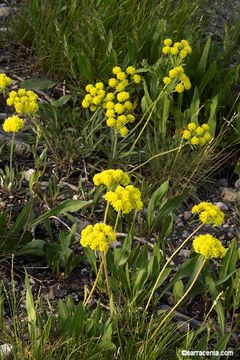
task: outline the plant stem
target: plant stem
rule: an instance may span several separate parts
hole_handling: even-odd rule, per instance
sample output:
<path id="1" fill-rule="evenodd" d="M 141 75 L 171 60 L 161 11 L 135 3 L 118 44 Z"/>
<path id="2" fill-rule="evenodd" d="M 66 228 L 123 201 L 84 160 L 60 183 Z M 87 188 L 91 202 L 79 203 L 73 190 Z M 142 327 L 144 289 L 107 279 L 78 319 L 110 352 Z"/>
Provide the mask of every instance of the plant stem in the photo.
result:
<path id="1" fill-rule="evenodd" d="M 108 294 L 109 300 L 110 310 L 112 316 L 112 310 L 111 301 L 112 295 L 109 283 L 108 273 L 107 264 L 106 257 L 107 251 L 106 251 L 103 256 L 104 270 L 105 276 L 107 287 Z"/>
<path id="2" fill-rule="evenodd" d="M 112 159 L 114 160 L 116 156 L 117 146 L 117 134 L 118 133 L 114 132 L 114 141 L 113 148 Z"/>
<path id="3" fill-rule="evenodd" d="M 91 290 L 88 297 L 87 298 L 83 304 L 84 308 L 86 306 L 91 298 L 94 291 L 97 285 L 102 269 L 102 268 L 104 264 L 104 257 L 106 253 L 105 253 L 102 260 L 100 265 L 99 268 L 95 281 Z"/>
<path id="4" fill-rule="evenodd" d="M 106 224 L 107 220 L 107 216 L 109 208 L 109 202 L 107 202 L 107 204 L 104 215 L 104 224 Z"/>
<path id="5" fill-rule="evenodd" d="M 142 134 L 151 118 L 152 114 L 155 109 L 158 102 L 158 101 L 164 93 L 164 91 L 162 90 L 155 101 L 151 104 L 152 108 L 147 118 L 145 123 L 140 132 L 138 136 L 134 142 L 130 150 L 130 152 L 134 148 L 136 144 L 139 140 Z"/>
<path id="6" fill-rule="evenodd" d="M 120 215 L 120 210 L 117 214 L 117 215 L 114 227 L 114 231 L 116 231 L 119 219 Z"/>
<path id="7" fill-rule="evenodd" d="M 13 172 L 12 174 L 13 168 L 13 153 L 15 138 L 15 132 L 12 133 L 12 138 L 10 152 L 10 180 L 12 184 L 13 182 Z"/>
<path id="8" fill-rule="evenodd" d="M 164 323 L 170 316 L 173 312 L 186 297 L 189 293 L 193 287 L 199 276 L 207 260 L 208 259 L 204 259 L 193 280 L 191 284 L 188 288 L 184 294 L 175 305 L 163 319 L 155 330 L 151 337 L 150 337 L 149 341 L 153 340 L 152 339 L 156 334 Z"/>
<path id="9" fill-rule="evenodd" d="M 169 258 L 165 264 L 160 272 L 152 290 L 145 308 L 145 310 L 146 312 L 149 306 L 154 293 L 156 289 L 160 279 L 164 271 L 168 265 L 172 260 L 174 257 L 182 248 L 188 241 L 203 225 L 204 224 L 200 224 L 183 242 L 174 252 Z"/>
<path id="10" fill-rule="evenodd" d="M 141 167 L 146 165 L 149 162 L 158 157 L 168 154 L 177 150 L 181 147 L 179 146 L 177 147 L 161 153 L 159 153 L 153 156 L 147 160 L 143 163 L 139 165 L 133 169 L 128 172 L 131 173 L 135 171 Z M 187 145 L 187 143 L 181 146 L 182 147 L 186 145 Z"/>

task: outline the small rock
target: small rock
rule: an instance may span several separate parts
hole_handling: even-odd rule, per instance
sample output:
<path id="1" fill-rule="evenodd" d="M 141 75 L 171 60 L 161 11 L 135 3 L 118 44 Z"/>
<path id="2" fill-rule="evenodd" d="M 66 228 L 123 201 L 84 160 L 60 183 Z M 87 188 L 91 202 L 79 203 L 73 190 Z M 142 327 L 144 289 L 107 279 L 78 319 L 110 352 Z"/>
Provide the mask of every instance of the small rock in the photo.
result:
<path id="1" fill-rule="evenodd" d="M 0 354 L 3 359 L 5 358 L 9 358 L 12 355 L 13 347 L 11 344 L 6 343 L 0 346 Z"/>
<path id="2" fill-rule="evenodd" d="M 184 232 L 183 230 L 182 237 L 183 239 L 187 238 L 189 235 L 189 233 L 186 229 Z"/>
<path id="3" fill-rule="evenodd" d="M 174 301 L 173 296 L 172 297 L 171 295 L 167 297 L 167 301 L 169 305 L 173 305 Z"/>
<path id="4" fill-rule="evenodd" d="M 9 16 L 10 12 L 10 7 L 5 7 L 7 6 L 3 7 L 0 7 L 0 17 L 5 17 Z"/>
<path id="5" fill-rule="evenodd" d="M 191 218 L 192 214 L 191 211 L 185 211 L 183 215 L 183 219 L 186 221 L 187 221 Z"/>
<path id="6" fill-rule="evenodd" d="M 219 208 L 221 209 L 219 210 L 225 211 L 229 210 L 229 208 L 225 203 L 221 202 L 216 202 L 215 205 Z"/>
<path id="7" fill-rule="evenodd" d="M 235 185 L 235 189 L 236 188 L 240 190 L 240 179 L 238 179 L 235 183 L 234 187 Z"/>
<path id="8" fill-rule="evenodd" d="M 181 249 L 180 254 L 179 252 L 179 256 L 184 256 L 182 257 L 187 258 L 189 256 L 190 250 L 186 249 Z"/>
<path id="9" fill-rule="evenodd" d="M 228 202 L 232 202 L 239 201 L 240 199 L 240 191 L 235 191 L 234 189 L 230 188 L 224 188 L 222 192 L 222 196 L 224 201 Z"/>
<path id="10" fill-rule="evenodd" d="M 25 180 L 30 181 L 30 179 L 32 175 L 35 171 L 34 169 L 30 169 L 25 172 L 25 177 L 24 175 L 25 179 Z"/>

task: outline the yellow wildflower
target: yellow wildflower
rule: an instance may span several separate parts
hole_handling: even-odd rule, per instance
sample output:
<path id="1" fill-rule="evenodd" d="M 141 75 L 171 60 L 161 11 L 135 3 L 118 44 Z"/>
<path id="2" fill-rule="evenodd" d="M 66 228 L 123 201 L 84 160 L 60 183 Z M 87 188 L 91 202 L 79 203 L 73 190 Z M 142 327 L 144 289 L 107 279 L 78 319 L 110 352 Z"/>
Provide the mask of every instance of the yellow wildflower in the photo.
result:
<path id="1" fill-rule="evenodd" d="M 135 74 L 134 76 L 133 74 L 133 79 L 134 83 L 139 84 L 141 81 L 141 76 L 137 74 Z"/>
<path id="2" fill-rule="evenodd" d="M 199 138 L 195 136 L 193 136 L 190 141 L 192 145 L 199 145 Z"/>
<path id="3" fill-rule="evenodd" d="M 173 55 L 177 55 L 179 51 L 178 48 L 174 47 L 171 47 L 170 50 L 170 54 Z"/>
<path id="4" fill-rule="evenodd" d="M 216 226 L 221 226 L 224 220 L 224 214 L 217 206 L 207 202 L 201 202 L 200 204 L 196 205 L 192 208 L 192 213 L 195 214 L 199 214 L 199 218 L 203 224 L 212 224 Z"/>
<path id="5" fill-rule="evenodd" d="M 121 68 L 122 67 L 116 66 L 114 67 L 113 67 L 112 71 L 114 75 L 115 73 L 115 75 L 121 72 L 122 71 Z"/>
<path id="6" fill-rule="evenodd" d="M 191 137 L 191 132 L 188 130 L 184 130 L 182 136 L 185 140 L 189 140 Z"/>
<path id="7" fill-rule="evenodd" d="M 122 114 L 124 111 L 125 110 L 123 105 L 119 103 L 117 103 L 114 107 L 115 112 L 119 114 Z"/>
<path id="8" fill-rule="evenodd" d="M 115 191 L 110 191 L 106 193 L 104 197 L 106 201 L 108 201 L 113 207 L 117 212 L 122 212 L 123 214 L 127 214 L 134 210 L 134 209 L 139 211 L 143 208 L 143 204 L 141 200 L 141 192 L 136 188 L 132 185 L 125 186 L 127 187 L 117 186 L 117 187 Z"/>
<path id="9" fill-rule="evenodd" d="M 108 81 L 109 86 L 115 88 L 118 84 L 118 83 L 117 79 L 113 78 L 110 78 Z"/>
<path id="10" fill-rule="evenodd" d="M 226 250 L 223 246 L 221 242 L 221 241 L 214 237 L 210 234 L 203 234 L 205 235 L 200 235 L 196 237 L 193 241 L 193 246 L 195 253 L 199 253 L 208 259 L 213 258 L 223 258 L 226 254 Z"/>
<path id="11" fill-rule="evenodd" d="M 134 75 L 136 70 L 135 71 L 135 67 L 131 66 L 129 66 L 128 68 L 127 66 L 126 73 L 130 75 Z"/>
<path id="12" fill-rule="evenodd" d="M 112 242 L 116 241 L 116 233 L 111 226 L 102 223 L 98 223 L 94 225 L 89 225 L 83 230 L 82 231 L 81 235 L 80 244 L 84 247 L 89 247 L 93 250 L 95 251 L 99 251 L 103 252 L 107 250 L 109 246 Z"/>
<path id="13" fill-rule="evenodd" d="M 166 55 L 168 55 L 170 52 L 170 46 L 164 46 L 162 49 L 162 53 Z"/>
<path id="14" fill-rule="evenodd" d="M 163 78 L 163 81 L 165 85 L 169 85 L 171 82 L 171 78 L 166 76 L 166 77 Z"/>
<path id="15" fill-rule="evenodd" d="M 125 80 L 126 76 L 125 72 L 118 72 L 116 75 L 117 79 L 121 81 Z"/>
<path id="16" fill-rule="evenodd" d="M 191 124 L 190 122 L 187 126 L 190 131 L 191 131 L 195 130 L 197 126 L 196 125 L 196 124 L 191 122 Z"/>
<path id="17" fill-rule="evenodd" d="M 119 129 L 120 134 L 122 137 L 126 137 L 127 136 L 129 131 L 128 130 L 126 126 L 124 126 Z"/>
<path id="18" fill-rule="evenodd" d="M 126 91 L 122 91 L 124 92 L 119 92 L 117 95 L 117 99 L 119 102 L 123 102 L 129 99 L 130 96 L 128 92 Z"/>
<path id="19" fill-rule="evenodd" d="M 164 40 L 164 45 L 167 46 L 171 46 L 172 44 L 172 40 L 169 38 L 168 38 Z"/>
<path id="20" fill-rule="evenodd" d="M 6 76 L 6 74 L 0 74 L 0 91 L 3 92 L 5 91 L 7 87 L 9 87 L 12 83 L 12 79 Z"/>
<path id="21" fill-rule="evenodd" d="M 122 185 L 125 186 L 129 184 L 130 183 L 130 179 L 127 173 L 124 172 L 120 169 L 110 169 L 100 172 L 102 173 L 97 174 L 93 177 L 93 181 L 94 185 L 98 186 L 100 185 L 104 185 L 109 188 L 112 188 L 118 185 Z"/>
<path id="22" fill-rule="evenodd" d="M 175 87 L 175 91 L 179 93 L 183 93 L 184 91 L 184 85 L 182 83 L 178 83 Z"/>
<path id="23" fill-rule="evenodd" d="M 11 132 L 16 133 L 20 131 L 23 127 L 24 125 L 24 121 L 19 116 L 16 115 L 6 118 L 3 124 L 3 130 L 6 132 Z"/>

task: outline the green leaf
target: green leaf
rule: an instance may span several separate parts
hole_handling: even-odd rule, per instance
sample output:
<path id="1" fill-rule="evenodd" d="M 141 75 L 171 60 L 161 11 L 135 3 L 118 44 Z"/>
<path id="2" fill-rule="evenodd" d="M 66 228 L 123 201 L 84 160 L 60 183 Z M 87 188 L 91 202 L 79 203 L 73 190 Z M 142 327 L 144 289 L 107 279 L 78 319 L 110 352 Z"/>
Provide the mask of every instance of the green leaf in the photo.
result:
<path id="1" fill-rule="evenodd" d="M 65 95 L 63 96 L 58 99 L 51 102 L 52 106 L 54 106 L 56 108 L 60 107 L 66 104 L 72 97 L 71 95 Z"/>
<path id="2" fill-rule="evenodd" d="M 180 299 L 183 296 L 184 292 L 184 285 L 182 281 L 183 280 L 179 280 L 175 282 L 173 287 L 173 291 L 174 303 L 176 304 Z"/>
<path id="3" fill-rule="evenodd" d="M 55 86 L 57 83 L 50 80 L 44 79 L 28 79 L 30 80 L 25 80 L 21 83 L 21 87 L 26 88 L 24 89 L 39 90 L 47 90 Z"/>
<path id="4" fill-rule="evenodd" d="M 217 122 L 217 111 L 218 101 L 219 95 L 217 95 L 209 101 L 208 105 L 210 112 L 208 116 L 208 126 L 209 124 L 211 134 L 214 136 L 216 128 Z"/>
<path id="5" fill-rule="evenodd" d="M 218 315 L 218 320 L 222 334 L 224 334 L 225 330 L 225 323 L 224 308 L 222 304 L 220 299 L 218 299 L 218 300 L 214 307 Z M 209 276 L 205 276 L 205 281 L 207 285 L 213 301 L 213 303 L 218 296 L 220 294 L 216 288 L 214 280 Z"/>
<path id="6" fill-rule="evenodd" d="M 200 101 L 198 89 L 199 88 L 195 87 L 194 92 L 191 103 L 190 108 L 190 110 L 191 122 L 196 123 L 194 124 L 198 125 L 198 119 L 200 108 Z"/>
<path id="7" fill-rule="evenodd" d="M 230 274 L 234 272 L 235 272 L 238 258 L 238 248 L 236 240 L 232 240 L 227 252 L 225 256 L 222 261 L 222 265 L 221 269 L 219 273 L 219 280 L 221 280 L 225 278 L 230 272 Z"/>
<path id="8" fill-rule="evenodd" d="M 230 333 L 226 333 L 221 336 L 217 343 L 214 347 L 215 351 L 219 351 L 219 353 L 220 353 L 226 349 L 226 345 L 227 346 L 231 336 L 232 336 L 232 332 L 228 332 Z M 217 360 L 222 358 L 222 356 L 220 355 L 216 357 L 213 357 Z"/>
<path id="9" fill-rule="evenodd" d="M 169 182 L 167 181 L 165 181 L 153 194 L 150 199 L 148 203 L 147 215 L 147 219 L 148 227 L 151 227 L 152 221 L 153 223 L 154 213 L 154 209 L 158 206 L 160 202 L 167 192 L 169 188 Z"/>
<path id="10" fill-rule="evenodd" d="M 29 223 L 29 227 L 35 226 L 43 222 L 52 216 L 56 216 L 61 214 L 63 215 L 68 213 L 69 212 L 76 212 L 80 210 L 82 208 L 92 203 L 92 201 L 74 200 L 65 200 L 65 201 L 61 203 L 61 204 L 54 208 L 41 215 L 36 219 L 35 219 Z"/>
<path id="11" fill-rule="evenodd" d="M 208 58 L 211 43 L 211 39 L 209 36 L 208 38 L 205 45 L 203 52 L 197 67 L 197 74 L 200 78 L 201 77 L 206 73 L 206 69 Z"/>
<path id="12" fill-rule="evenodd" d="M 45 250 L 44 252 L 43 248 L 46 243 L 44 240 L 32 240 L 32 241 L 25 245 L 26 246 L 21 247 L 21 249 L 17 250 L 15 254 L 18 256 L 24 256 L 28 255 L 37 256 L 44 256 L 45 254 Z"/>

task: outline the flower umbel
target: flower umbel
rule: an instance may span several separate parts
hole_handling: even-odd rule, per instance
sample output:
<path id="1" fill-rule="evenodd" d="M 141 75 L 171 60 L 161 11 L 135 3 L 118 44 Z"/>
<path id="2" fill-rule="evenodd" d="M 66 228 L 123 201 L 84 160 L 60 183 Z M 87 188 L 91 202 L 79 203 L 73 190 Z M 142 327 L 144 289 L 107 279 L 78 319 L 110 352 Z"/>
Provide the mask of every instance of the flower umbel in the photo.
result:
<path id="1" fill-rule="evenodd" d="M 24 121 L 17 115 L 16 115 L 6 118 L 3 124 L 3 130 L 6 132 L 11 132 L 16 133 L 20 131 L 23 127 L 24 125 Z"/>
<path id="2" fill-rule="evenodd" d="M 212 138 L 212 137 L 209 131 L 209 125 L 206 123 L 205 123 L 200 126 L 198 126 L 194 123 L 190 123 L 187 125 L 187 129 L 183 130 L 182 134 L 182 138 L 185 140 L 187 140 L 193 145 L 198 145 L 203 146 L 209 142 Z"/>
<path id="3" fill-rule="evenodd" d="M 0 74 L 0 91 L 3 92 L 5 91 L 7 87 L 9 87 L 12 83 L 12 79 L 6 76 L 6 74 Z"/>
<path id="4" fill-rule="evenodd" d="M 109 188 L 113 188 L 114 186 L 121 185 L 125 186 L 129 184 L 130 183 L 130 179 L 127 173 L 120 169 L 110 169 L 100 172 L 102 173 L 97 174 L 93 177 L 93 181 L 96 186 L 103 185 L 104 185 Z"/>
<path id="5" fill-rule="evenodd" d="M 125 186 L 127 187 L 117 186 L 117 187 L 115 191 L 110 191 L 106 193 L 104 197 L 106 201 L 110 203 L 117 212 L 122 212 L 123 214 L 127 214 L 134 210 L 140 211 L 142 209 L 143 205 L 143 204 L 141 200 L 141 194 L 140 190 L 136 188 L 132 185 Z"/>
<path id="6" fill-rule="evenodd" d="M 15 91 L 11 91 L 7 100 L 7 105 L 10 106 L 14 106 L 15 109 L 18 114 L 32 115 L 36 113 L 38 110 L 37 96 L 34 92 L 30 90 L 26 90 L 21 88 L 17 92 Z"/>
<path id="7" fill-rule="evenodd" d="M 107 250 L 110 244 L 116 240 L 116 234 L 112 227 L 103 223 L 98 223 L 94 225 L 89 225 L 82 231 L 81 236 L 80 244 L 84 247 L 89 247 L 93 250 L 95 251 L 99 251 L 103 252 Z"/>
<path id="8" fill-rule="evenodd" d="M 199 253 L 208 259 L 213 258 L 222 258 L 226 255 L 226 250 L 223 246 L 221 242 L 221 241 L 214 237 L 210 234 L 204 234 L 196 237 L 193 241 L 193 246 L 195 253 Z"/>
<path id="9" fill-rule="evenodd" d="M 217 206 L 207 202 L 201 202 L 200 204 L 196 205 L 192 208 L 192 213 L 195 214 L 199 214 L 199 218 L 202 223 L 205 224 L 212 224 L 216 226 L 221 226 L 224 220 L 224 214 Z"/>

